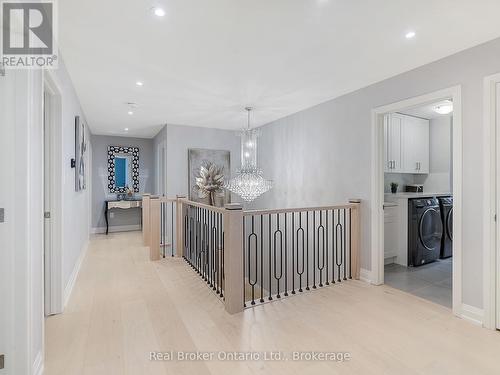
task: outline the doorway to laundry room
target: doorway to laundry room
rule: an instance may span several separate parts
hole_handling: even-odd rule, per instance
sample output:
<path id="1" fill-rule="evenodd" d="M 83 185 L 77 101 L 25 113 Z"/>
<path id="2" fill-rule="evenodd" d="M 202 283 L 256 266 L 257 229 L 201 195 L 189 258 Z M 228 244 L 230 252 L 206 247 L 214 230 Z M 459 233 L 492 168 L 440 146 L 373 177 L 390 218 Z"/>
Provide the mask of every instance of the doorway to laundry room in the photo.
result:
<path id="1" fill-rule="evenodd" d="M 452 92 L 444 91 L 405 101 L 376 110 L 379 134 L 380 162 L 378 185 L 379 199 L 382 209 L 380 213 L 380 249 L 377 258 L 379 269 L 380 281 L 394 288 L 455 310 L 460 301 L 460 245 L 457 246 L 457 216 L 456 202 L 459 198 L 461 166 L 460 127 L 460 102 Z"/>

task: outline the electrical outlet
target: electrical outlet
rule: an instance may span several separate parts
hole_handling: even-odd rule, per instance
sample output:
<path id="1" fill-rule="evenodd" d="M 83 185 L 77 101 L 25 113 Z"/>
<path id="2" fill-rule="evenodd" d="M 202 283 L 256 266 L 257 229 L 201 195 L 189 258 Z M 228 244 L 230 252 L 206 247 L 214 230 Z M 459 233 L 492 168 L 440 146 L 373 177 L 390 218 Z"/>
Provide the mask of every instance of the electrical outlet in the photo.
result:
<path id="1" fill-rule="evenodd" d="M 110 212 L 109 216 L 111 217 L 109 218 L 114 218 L 114 212 Z"/>

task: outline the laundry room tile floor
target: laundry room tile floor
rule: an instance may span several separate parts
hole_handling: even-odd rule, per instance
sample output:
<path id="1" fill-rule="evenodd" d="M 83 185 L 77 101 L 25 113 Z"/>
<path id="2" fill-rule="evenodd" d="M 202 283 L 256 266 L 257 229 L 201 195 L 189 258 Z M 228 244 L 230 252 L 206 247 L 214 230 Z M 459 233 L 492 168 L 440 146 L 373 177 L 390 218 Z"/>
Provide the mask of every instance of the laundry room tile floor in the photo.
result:
<path id="1" fill-rule="evenodd" d="M 434 302 L 449 308 L 452 308 L 452 258 L 440 260 L 433 263 L 418 267 L 406 267 L 396 264 L 389 264 L 385 266 L 385 284 L 395 288 Z"/>

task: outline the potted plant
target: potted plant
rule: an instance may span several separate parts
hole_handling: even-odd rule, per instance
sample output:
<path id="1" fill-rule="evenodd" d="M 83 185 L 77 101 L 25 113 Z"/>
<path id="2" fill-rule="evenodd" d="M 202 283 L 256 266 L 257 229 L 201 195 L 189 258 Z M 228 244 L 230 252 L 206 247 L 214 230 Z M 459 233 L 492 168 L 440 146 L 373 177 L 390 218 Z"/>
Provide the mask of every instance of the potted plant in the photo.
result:
<path id="1" fill-rule="evenodd" d="M 391 189 L 391 193 L 395 194 L 396 193 L 398 188 L 398 184 L 394 182 L 391 182 L 390 185 Z"/>

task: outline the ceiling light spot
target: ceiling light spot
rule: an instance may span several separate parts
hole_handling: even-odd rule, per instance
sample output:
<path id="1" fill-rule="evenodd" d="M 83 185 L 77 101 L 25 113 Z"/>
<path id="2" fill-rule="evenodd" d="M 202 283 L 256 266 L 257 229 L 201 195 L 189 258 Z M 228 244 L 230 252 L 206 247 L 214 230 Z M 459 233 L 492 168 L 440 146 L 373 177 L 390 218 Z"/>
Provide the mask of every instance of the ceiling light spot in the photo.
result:
<path id="1" fill-rule="evenodd" d="M 410 31 L 405 34 L 406 39 L 411 39 L 415 37 L 416 35 L 415 31 Z"/>
<path id="2" fill-rule="evenodd" d="M 138 86 L 143 86 L 144 83 L 141 81 L 137 81 L 136 84 Z"/>
<path id="3" fill-rule="evenodd" d="M 128 111 L 128 115 L 133 115 L 134 112 L 132 111 Z"/>
<path id="4" fill-rule="evenodd" d="M 437 113 L 442 115 L 446 115 L 451 113 L 452 111 L 453 113 L 453 104 L 452 102 L 449 102 L 442 104 L 435 107 L 434 110 Z"/>
<path id="5" fill-rule="evenodd" d="M 128 131 L 130 129 L 128 128 L 124 128 L 125 131 Z"/>
<path id="6" fill-rule="evenodd" d="M 166 13 L 164 9 L 157 7 L 153 9 L 154 13 L 157 17 L 164 17 Z"/>

